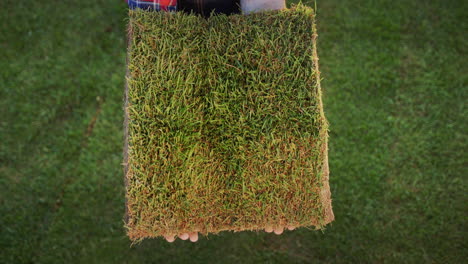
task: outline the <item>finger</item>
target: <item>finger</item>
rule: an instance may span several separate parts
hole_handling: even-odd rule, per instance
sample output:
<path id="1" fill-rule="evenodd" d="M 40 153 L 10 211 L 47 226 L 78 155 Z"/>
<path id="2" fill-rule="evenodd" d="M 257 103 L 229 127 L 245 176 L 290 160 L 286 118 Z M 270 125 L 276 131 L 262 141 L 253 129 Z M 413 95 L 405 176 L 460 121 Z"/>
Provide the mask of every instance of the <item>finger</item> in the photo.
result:
<path id="1" fill-rule="evenodd" d="M 175 236 L 173 235 L 167 235 L 169 236 L 165 236 L 165 239 L 170 243 L 174 242 L 175 240 Z"/>
<path id="2" fill-rule="evenodd" d="M 184 233 L 180 235 L 179 234 L 179 238 L 183 240 L 187 240 L 189 238 L 189 234 L 188 233 Z"/>
<path id="3" fill-rule="evenodd" d="M 273 232 L 273 227 L 271 226 L 267 226 L 266 225 L 265 232 L 269 233 Z"/>
<path id="4" fill-rule="evenodd" d="M 295 227 L 293 226 L 288 226 L 287 229 L 291 231 L 295 229 Z"/>
<path id="5" fill-rule="evenodd" d="M 278 235 L 282 234 L 284 229 L 283 227 L 278 227 L 274 229 L 274 233 Z"/>
<path id="6" fill-rule="evenodd" d="M 192 232 L 194 233 L 190 233 L 189 236 L 191 242 L 196 242 L 198 239 L 198 232 Z"/>

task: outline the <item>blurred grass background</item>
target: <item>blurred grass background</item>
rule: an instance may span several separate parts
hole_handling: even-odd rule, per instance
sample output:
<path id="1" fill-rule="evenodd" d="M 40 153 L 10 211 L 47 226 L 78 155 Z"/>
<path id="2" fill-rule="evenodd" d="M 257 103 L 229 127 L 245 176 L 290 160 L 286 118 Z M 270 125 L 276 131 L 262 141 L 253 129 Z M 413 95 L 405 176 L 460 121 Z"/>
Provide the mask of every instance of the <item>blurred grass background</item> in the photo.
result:
<path id="1" fill-rule="evenodd" d="M 124 197 L 122 164 L 122 104 L 126 54 L 125 33 L 127 11 L 124 1 L 97 0 L 93 1 L 25 1 L 3 0 L 0 6 L 0 206 L 0 263 L 326 263 L 463 263 L 468 259 L 467 224 L 467 122 L 468 76 L 466 35 L 468 2 L 459 0 L 359 0 L 353 1 L 317 0 L 319 40 L 318 44 L 323 82 L 325 111 L 330 123 L 330 162 L 332 195 L 336 221 L 322 233 L 303 229 L 277 236 L 261 232 L 224 233 L 193 243 L 180 241 L 170 244 L 159 239 L 132 246 L 123 229 Z M 303 1 L 313 6 L 313 1 Z"/>

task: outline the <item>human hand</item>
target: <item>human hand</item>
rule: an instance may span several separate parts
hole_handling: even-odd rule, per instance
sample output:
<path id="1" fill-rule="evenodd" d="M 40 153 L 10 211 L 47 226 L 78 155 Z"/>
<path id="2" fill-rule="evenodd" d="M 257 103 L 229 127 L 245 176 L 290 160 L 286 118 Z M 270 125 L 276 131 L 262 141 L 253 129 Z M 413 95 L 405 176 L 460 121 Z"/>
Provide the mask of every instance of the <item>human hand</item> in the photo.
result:
<path id="1" fill-rule="evenodd" d="M 183 233 L 177 236 L 174 234 L 170 235 L 166 235 L 165 238 L 167 241 L 171 243 L 175 241 L 178 236 L 181 240 L 187 240 L 188 238 L 191 242 L 195 242 L 198 241 L 199 235 L 198 237 L 198 232 L 192 232 L 190 233 Z M 265 227 L 264 231 L 268 233 L 272 233 L 272 232 L 278 235 L 282 234 L 285 228 L 286 227 L 282 227 L 284 226 L 274 228 L 273 226 L 269 226 Z M 295 229 L 295 227 L 293 226 L 287 226 L 286 229 L 290 230 L 291 231 Z"/>

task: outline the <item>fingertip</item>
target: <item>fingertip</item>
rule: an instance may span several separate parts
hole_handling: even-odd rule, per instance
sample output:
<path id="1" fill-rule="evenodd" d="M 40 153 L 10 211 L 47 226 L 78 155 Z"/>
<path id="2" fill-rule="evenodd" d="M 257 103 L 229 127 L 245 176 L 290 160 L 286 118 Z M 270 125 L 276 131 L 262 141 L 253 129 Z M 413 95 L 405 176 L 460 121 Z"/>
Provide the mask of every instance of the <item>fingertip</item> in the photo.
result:
<path id="1" fill-rule="evenodd" d="M 188 233 L 184 233 L 180 235 L 179 234 L 179 238 L 183 240 L 187 240 L 189 238 L 189 234 Z"/>
<path id="2" fill-rule="evenodd" d="M 287 229 L 291 231 L 295 229 L 295 227 L 293 226 L 288 226 Z"/>
<path id="3" fill-rule="evenodd" d="M 265 228 L 265 232 L 269 233 L 273 232 L 273 227 L 272 226 L 268 226 Z"/>
<path id="4" fill-rule="evenodd" d="M 279 228 L 275 228 L 274 231 L 275 234 L 278 235 L 282 234 L 284 229 L 283 227 L 277 227 Z"/>
<path id="5" fill-rule="evenodd" d="M 170 236 L 165 236 L 165 238 L 167 241 L 167 242 L 171 243 L 175 241 L 175 236 L 173 235 L 168 235 Z"/>
<path id="6" fill-rule="evenodd" d="M 189 236 L 191 242 L 196 242 L 198 239 L 198 232 L 192 232 L 194 233 L 190 233 Z"/>

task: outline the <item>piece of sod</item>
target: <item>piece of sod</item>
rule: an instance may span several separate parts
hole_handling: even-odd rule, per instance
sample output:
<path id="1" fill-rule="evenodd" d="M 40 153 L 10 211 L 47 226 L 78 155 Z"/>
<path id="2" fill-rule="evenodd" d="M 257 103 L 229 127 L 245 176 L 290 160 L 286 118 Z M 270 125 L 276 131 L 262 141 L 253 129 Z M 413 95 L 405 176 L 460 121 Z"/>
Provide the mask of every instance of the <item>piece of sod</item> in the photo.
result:
<path id="1" fill-rule="evenodd" d="M 125 138 L 124 165 L 126 189 L 126 222 L 127 234 L 132 240 L 197 231 L 203 234 L 225 231 L 260 230 L 267 226 L 322 227 L 334 219 L 329 191 L 327 147 L 328 125 L 323 112 L 316 46 L 316 31 L 314 10 L 302 4 L 287 10 L 258 13 L 247 15 L 215 15 L 207 19 L 192 14 L 159 12 L 130 11 L 127 83 L 125 95 Z"/>

